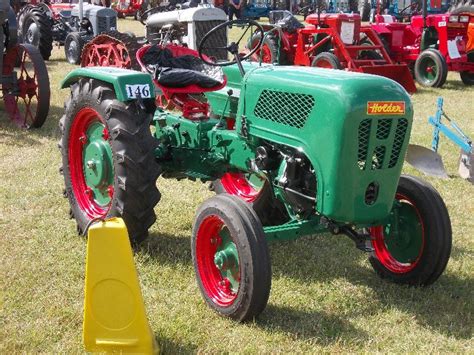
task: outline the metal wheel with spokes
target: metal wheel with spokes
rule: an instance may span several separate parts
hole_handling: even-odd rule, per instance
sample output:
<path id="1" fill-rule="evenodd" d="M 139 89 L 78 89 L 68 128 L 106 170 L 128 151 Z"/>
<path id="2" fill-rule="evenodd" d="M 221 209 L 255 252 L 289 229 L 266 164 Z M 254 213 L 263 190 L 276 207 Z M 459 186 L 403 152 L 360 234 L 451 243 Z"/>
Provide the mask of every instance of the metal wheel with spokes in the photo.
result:
<path id="1" fill-rule="evenodd" d="M 206 200 L 198 210 L 193 227 L 192 248 L 192 255 L 196 276 L 200 290 L 207 304 L 219 314 L 240 321 L 252 320 L 263 311 L 267 303 L 271 286 L 271 269 L 268 249 L 262 226 L 253 210 L 239 198 L 224 193 Z"/>
<path id="2" fill-rule="evenodd" d="M 49 111 L 50 97 L 49 76 L 43 59 L 38 49 L 32 45 L 26 44 L 20 44 L 8 50 L 5 54 L 3 60 L 3 76 L 6 82 L 2 84 L 2 91 L 5 110 L 12 122 L 21 127 L 26 128 L 38 128 L 43 125 L 47 117 Z"/>
<path id="3" fill-rule="evenodd" d="M 397 283 L 413 285 L 428 285 L 436 281 L 444 270 L 449 259 L 452 241 L 451 230 L 451 225 L 448 212 L 441 197 L 432 186 L 421 180 L 411 176 L 401 175 L 392 211 L 385 225 L 371 228 L 370 233 L 372 237 L 373 254 L 369 259 L 375 271 L 382 277 Z"/>

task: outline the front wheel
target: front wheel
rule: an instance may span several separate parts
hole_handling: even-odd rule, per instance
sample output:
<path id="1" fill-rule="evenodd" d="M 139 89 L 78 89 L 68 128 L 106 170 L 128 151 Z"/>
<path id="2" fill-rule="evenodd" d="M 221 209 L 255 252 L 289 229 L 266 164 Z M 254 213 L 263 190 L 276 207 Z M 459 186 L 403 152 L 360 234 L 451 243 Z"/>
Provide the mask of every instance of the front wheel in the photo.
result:
<path id="1" fill-rule="evenodd" d="M 79 32 L 71 32 L 66 37 L 64 46 L 65 54 L 67 61 L 71 64 L 81 64 L 81 56 L 84 45 L 84 41 Z"/>
<path id="2" fill-rule="evenodd" d="M 239 321 L 245 321 L 257 317 L 264 309 L 268 301 L 271 285 L 271 269 L 269 252 L 262 225 L 255 213 L 247 204 L 238 198 L 227 194 L 222 194 L 206 200 L 198 209 L 193 227 L 193 234 L 191 243 L 193 263 L 199 288 L 207 304 L 215 311 L 221 315 Z"/>
<path id="3" fill-rule="evenodd" d="M 422 52 L 416 60 L 414 69 L 416 81 L 421 85 L 428 87 L 439 87 L 443 86 L 446 80 L 448 72 L 448 67 L 445 59 L 439 51 L 435 49 L 427 49 Z"/>
<path id="4" fill-rule="evenodd" d="M 212 189 L 218 194 L 226 193 L 237 197 L 251 205 L 261 222 L 265 226 L 282 224 L 288 220 L 288 216 L 283 205 L 274 197 L 272 189 L 268 182 L 255 175 L 247 173 L 229 173 L 224 174 L 221 178 L 212 182 Z"/>
<path id="5" fill-rule="evenodd" d="M 147 237 L 148 229 L 156 220 L 154 209 L 160 198 L 160 194 L 156 186 L 156 180 L 160 171 L 153 154 L 156 143 L 150 132 L 151 115 L 144 112 L 136 101 L 125 104 L 117 100 L 111 85 L 97 80 L 81 79 L 71 87 L 71 99 L 67 102 L 64 116 L 60 120 L 61 139 L 59 145 L 62 156 L 62 171 L 65 183 L 65 194 L 69 200 L 72 215 L 76 220 L 79 233 L 83 233 L 90 222 L 97 218 L 122 217 L 126 224 L 132 242 L 137 243 Z"/>
<path id="6" fill-rule="evenodd" d="M 333 53 L 327 52 L 323 52 L 315 56 L 315 57 L 312 62 L 312 67 L 317 67 L 331 69 L 340 69 L 342 68 L 341 64 L 339 60 Z"/>
<path id="7" fill-rule="evenodd" d="M 445 269 L 450 256 L 452 241 L 451 223 L 447 209 L 439 193 L 429 184 L 415 177 L 401 175 L 392 211 L 386 225 L 370 228 L 374 251 L 369 260 L 378 275 L 391 281 L 402 284 L 426 286 L 436 281 Z"/>

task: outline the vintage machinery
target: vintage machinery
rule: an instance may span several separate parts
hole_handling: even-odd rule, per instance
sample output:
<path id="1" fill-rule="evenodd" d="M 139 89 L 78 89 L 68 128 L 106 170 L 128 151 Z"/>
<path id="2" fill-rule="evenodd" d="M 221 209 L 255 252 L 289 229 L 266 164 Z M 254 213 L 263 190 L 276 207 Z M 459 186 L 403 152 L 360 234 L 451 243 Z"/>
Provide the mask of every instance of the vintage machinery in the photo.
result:
<path id="1" fill-rule="evenodd" d="M 296 65 L 313 66 L 334 69 L 345 69 L 351 71 L 369 73 L 388 77 L 400 83 L 408 92 L 415 92 L 416 88 L 407 66 L 403 64 L 397 64 L 393 62 L 382 43 L 374 31 L 366 26 L 361 26 L 361 20 L 359 14 L 311 14 L 306 19 L 307 26 L 302 25 L 289 11 L 275 11 L 270 14 L 270 25 L 263 25 L 267 32 L 265 37 L 261 55 L 264 62 Z M 248 47 L 253 47 L 258 41 L 258 35 L 253 35 Z M 257 58 L 261 54 L 257 51 Z"/>
<path id="2" fill-rule="evenodd" d="M 132 16 L 136 19 L 139 19 L 140 13 L 147 10 L 149 4 L 149 0 L 118 0 L 112 2 L 111 7 L 116 11 L 119 18 L 124 18 L 127 16 Z"/>
<path id="3" fill-rule="evenodd" d="M 403 62 L 413 67 L 414 75 L 417 82 L 424 86 L 435 87 L 441 87 L 445 83 L 448 71 L 459 71 L 462 82 L 467 85 L 474 85 L 474 26 L 469 35 L 470 24 L 474 23 L 474 7 L 468 6 L 454 7 L 450 13 L 427 15 L 427 4 L 426 0 L 423 3 L 424 16 L 412 16 L 409 23 L 396 22 L 394 17 L 387 15 L 376 15 L 376 23 L 371 26 L 379 35 L 386 45 L 391 56 L 396 62 Z"/>
<path id="4" fill-rule="evenodd" d="M 62 166 L 68 200 L 79 231 L 84 231 L 94 219 L 115 216 L 123 217 L 132 240 L 138 242 L 147 236 L 148 228 L 157 220 L 153 209 L 161 197 L 155 183 L 158 177 L 211 181 L 227 178 L 228 192 L 210 198 L 199 207 L 193 226 L 192 253 L 199 288 L 208 305 L 222 315 L 241 321 L 253 318 L 264 310 L 270 292 L 271 268 L 267 243 L 323 232 L 348 235 L 358 248 L 370 254 L 369 260 L 378 274 L 397 283 L 424 286 L 435 281 L 442 273 L 449 258 L 451 246 L 451 230 L 448 212 L 440 196 L 431 186 L 417 178 L 400 175 L 412 125 L 413 109 L 408 95 L 400 85 L 383 77 L 314 68 L 263 65 L 241 62 L 259 49 L 260 44 L 244 55 L 239 51 L 241 39 L 225 46 L 233 58 L 215 62 L 202 52 L 223 47 L 214 44 L 214 36 L 229 25 L 255 26 L 262 37 L 264 30 L 254 21 L 230 21 L 218 25 L 203 38 L 197 51 L 177 46 L 151 46 L 141 57 L 146 73 L 116 68 L 80 68 L 67 75 L 61 87 L 70 87 L 71 94 L 60 122 Z M 170 99 L 183 102 L 176 112 L 155 108 L 155 83 Z M 198 110 L 188 110 L 204 94 L 208 97 L 208 110 L 197 102 Z M 275 206 L 282 206 L 283 216 L 268 215 Z M 259 191 L 251 186 L 251 176 L 262 182 Z M 260 215 L 267 213 L 264 228 Z M 243 201 L 252 195 L 251 204 Z M 224 73 L 215 66 L 225 66 Z"/>
<path id="5" fill-rule="evenodd" d="M 135 58 L 138 50 L 144 43 L 154 44 L 159 43 L 170 43 L 182 45 L 196 50 L 199 43 L 206 33 L 215 26 L 226 21 L 227 17 L 223 10 L 205 4 L 201 4 L 197 7 L 150 14 L 146 19 L 146 39 L 139 44 L 137 39 L 126 34 L 121 34 L 115 31 L 97 36 L 84 47 L 81 67 L 104 65 L 130 69 L 141 70 Z M 216 45 L 224 46 L 227 42 L 227 30 L 223 28 L 220 34 L 213 39 Z M 219 59 L 227 58 L 227 52 L 221 49 L 205 53 Z"/>
<path id="6" fill-rule="evenodd" d="M 460 148 L 459 166 L 458 171 L 460 176 L 465 179 L 474 184 L 474 153 L 473 142 L 451 118 L 447 115 L 443 109 L 443 98 L 439 97 L 437 101 L 437 110 L 435 115 L 428 118 L 428 123 L 434 126 L 432 145 L 431 150 L 422 146 L 410 144 L 408 150 L 406 160 L 417 169 L 428 175 L 443 178 L 449 178 L 443 163 L 442 159 L 438 152 L 439 141 L 441 132 L 447 138 Z M 449 125 L 442 122 L 443 116 Z"/>
<path id="7" fill-rule="evenodd" d="M 27 44 L 18 44 L 15 14 L 7 1 L 0 3 L 0 87 L 3 104 L 0 104 L 0 110 L 4 111 L 9 119 L 17 125 L 24 128 L 38 128 L 42 126 L 47 117 L 49 109 L 50 93 L 48 72 L 39 52 L 35 47 Z"/>
<path id="8" fill-rule="evenodd" d="M 248 0 L 242 10 L 242 16 L 245 18 L 255 19 L 259 19 L 262 17 L 268 17 L 270 13 L 273 9 L 271 0 Z"/>
<path id="9" fill-rule="evenodd" d="M 30 4 L 23 7 L 18 14 L 19 28 L 19 33 L 24 42 L 35 46 L 39 48 L 44 59 L 49 59 L 54 42 L 64 46 L 65 54 L 68 61 L 72 64 L 80 64 L 81 54 L 84 45 L 95 36 L 107 31 L 116 30 L 116 21 L 117 13 L 112 9 L 85 3 L 80 0 L 78 4 L 62 3 L 57 3 L 47 4 L 42 2 L 35 4 Z"/>

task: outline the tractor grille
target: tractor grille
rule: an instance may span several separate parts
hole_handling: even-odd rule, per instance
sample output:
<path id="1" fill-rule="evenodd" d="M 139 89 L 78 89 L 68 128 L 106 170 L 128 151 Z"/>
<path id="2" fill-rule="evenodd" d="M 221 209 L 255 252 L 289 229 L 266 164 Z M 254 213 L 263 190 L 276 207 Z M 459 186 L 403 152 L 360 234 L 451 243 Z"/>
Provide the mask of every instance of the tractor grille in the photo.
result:
<path id="1" fill-rule="evenodd" d="M 195 22 L 195 27 L 196 43 L 197 49 L 201 41 L 204 36 L 212 29 L 218 25 L 224 22 L 220 20 L 213 20 L 211 21 L 199 21 Z M 227 31 L 225 26 L 208 38 L 206 42 L 206 47 L 227 47 Z M 203 53 L 210 57 L 213 57 L 219 60 L 228 60 L 228 54 L 226 49 L 212 49 L 210 50 L 203 50 Z"/>
<path id="2" fill-rule="evenodd" d="M 407 118 L 391 119 L 382 118 L 377 120 L 373 119 L 365 119 L 359 124 L 358 133 L 358 153 L 357 164 L 360 170 L 365 170 L 368 166 L 373 170 L 395 167 L 399 159 L 402 146 L 404 142 L 408 126 L 408 122 Z M 371 143 L 371 130 L 376 129 L 375 136 L 377 141 Z M 390 134 L 394 128 L 393 140 L 389 140 Z M 390 151 L 390 146 L 392 149 L 389 157 L 388 155 Z M 369 157 L 369 151 L 373 153 Z"/>
<path id="3" fill-rule="evenodd" d="M 263 90 L 254 109 L 254 114 L 259 118 L 290 126 L 297 128 L 302 128 L 305 124 L 314 105 L 314 98 L 310 95 L 275 91 L 273 90 Z"/>
<path id="4" fill-rule="evenodd" d="M 110 17 L 98 16 L 98 25 L 97 30 L 98 34 L 111 30 L 111 28 L 116 29 L 117 29 L 116 18 L 114 17 Z"/>

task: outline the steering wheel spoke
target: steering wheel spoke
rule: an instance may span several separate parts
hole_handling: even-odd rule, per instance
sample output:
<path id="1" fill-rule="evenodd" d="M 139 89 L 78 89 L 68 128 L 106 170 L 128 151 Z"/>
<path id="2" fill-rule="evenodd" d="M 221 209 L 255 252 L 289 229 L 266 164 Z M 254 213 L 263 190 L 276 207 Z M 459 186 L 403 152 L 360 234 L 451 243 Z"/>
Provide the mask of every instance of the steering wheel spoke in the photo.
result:
<path id="1" fill-rule="evenodd" d="M 242 67 L 240 62 L 247 59 L 253 55 L 262 45 L 264 37 L 264 31 L 262 26 L 254 20 L 246 19 L 239 19 L 222 23 L 210 30 L 202 39 L 198 47 L 199 57 L 207 64 L 215 66 L 228 66 L 238 63 L 240 68 Z M 227 31 L 227 28 L 232 28 L 232 26 L 242 28 L 242 33 L 237 41 L 230 42 L 226 47 L 220 46 L 207 45 L 207 43 L 211 38 L 219 33 L 219 31 L 223 30 Z M 256 28 L 254 32 L 260 32 L 261 34 L 259 43 L 253 47 L 251 51 L 242 56 L 239 50 L 239 46 L 242 41 L 248 32 L 252 32 L 252 28 Z M 205 53 L 211 50 L 226 50 L 233 56 L 232 60 L 213 62 Z"/>

